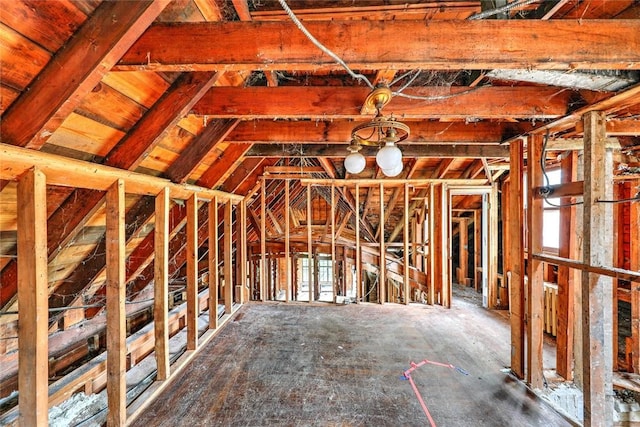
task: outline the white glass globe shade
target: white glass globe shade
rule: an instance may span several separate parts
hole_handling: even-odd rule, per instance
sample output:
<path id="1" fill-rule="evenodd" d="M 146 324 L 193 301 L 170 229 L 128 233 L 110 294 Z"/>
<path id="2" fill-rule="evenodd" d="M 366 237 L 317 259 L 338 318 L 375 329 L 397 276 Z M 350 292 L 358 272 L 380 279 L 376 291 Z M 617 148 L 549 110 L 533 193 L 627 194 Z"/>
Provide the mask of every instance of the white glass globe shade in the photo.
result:
<path id="1" fill-rule="evenodd" d="M 398 147 L 392 142 L 387 142 L 386 145 L 379 150 L 376 156 L 376 162 L 379 167 L 384 170 L 395 170 L 397 166 L 402 164 L 402 153 Z"/>
<path id="2" fill-rule="evenodd" d="M 401 161 L 395 168 L 391 169 L 382 169 L 383 174 L 388 177 L 394 177 L 398 175 L 402 172 L 403 168 L 403 165 Z"/>
<path id="3" fill-rule="evenodd" d="M 353 152 L 346 156 L 344 161 L 344 165 L 346 170 L 351 174 L 357 174 L 361 173 L 364 169 L 366 165 L 366 160 L 364 156 L 358 152 Z"/>

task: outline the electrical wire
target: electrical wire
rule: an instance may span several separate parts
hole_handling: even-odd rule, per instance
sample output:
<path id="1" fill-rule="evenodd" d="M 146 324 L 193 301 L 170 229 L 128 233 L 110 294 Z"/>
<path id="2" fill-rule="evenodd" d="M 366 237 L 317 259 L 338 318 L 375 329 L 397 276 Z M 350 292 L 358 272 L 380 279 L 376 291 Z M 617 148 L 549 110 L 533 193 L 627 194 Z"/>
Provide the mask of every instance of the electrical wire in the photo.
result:
<path id="1" fill-rule="evenodd" d="M 543 140 L 542 155 L 540 161 L 540 165 L 546 184 L 541 190 L 540 193 L 546 203 L 553 207 L 561 208 L 585 204 L 581 201 L 562 204 L 558 205 L 549 201 L 549 197 L 552 193 L 549 178 L 546 171 L 546 149 L 549 136 L 549 132 L 548 129 Z M 640 191 L 634 197 L 615 200 L 596 200 L 595 203 L 607 203 L 611 204 L 626 203 L 640 202 Z"/>
<path id="2" fill-rule="evenodd" d="M 285 0 L 278 0 L 280 4 L 290 18 L 302 33 L 315 45 L 326 54 L 332 58 L 340 65 L 355 79 L 363 81 L 370 89 L 374 89 L 374 86 L 371 82 L 365 75 L 352 71 L 348 65 L 335 53 L 326 47 L 313 36 L 306 28 L 289 7 Z"/>
<path id="3" fill-rule="evenodd" d="M 546 150 L 549 137 L 549 131 L 547 130 L 543 140 L 542 154 L 540 160 L 540 165 L 546 185 L 541 189 L 540 194 L 548 205 L 558 208 L 574 206 L 581 205 L 585 202 L 581 201 L 561 204 L 556 204 L 549 201 L 549 197 L 552 193 L 552 189 L 550 187 L 550 181 L 548 175 L 546 171 Z"/>
<path id="4" fill-rule="evenodd" d="M 540 0 L 517 0 L 504 6 L 497 8 L 489 10 L 484 11 L 469 17 L 468 20 L 479 20 L 505 12 L 507 12 L 514 8 L 520 6 L 524 6 L 538 1 Z"/>
<path id="5" fill-rule="evenodd" d="M 278 0 L 281 6 L 296 26 L 316 47 L 336 61 L 339 65 L 343 67 L 352 78 L 363 81 L 370 89 L 375 89 L 373 83 L 363 74 L 354 72 L 340 57 L 324 45 L 313 36 L 298 18 L 288 5 L 285 0 Z M 415 100 L 434 101 L 446 99 L 454 97 L 478 90 L 481 86 L 474 87 L 468 90 L 448 95 L 425 96 L 415 95 L 407 95 L 401 92 L 409 85 L 404 85 L 402 89 L 398 91 L 392 92 L 392 96 L 397 96 Z M 413 81 L 422 70 L 417 70 L 416 74 L 412 79 Z M 404 78 L 409 74 L 405 73 L 400 79 Z M 533 0 L 524 0 L 528 2 Z M 512 7 L 518 6 L 514 4 Z M 394 82 L 398 81 L 397 78 Z"/>

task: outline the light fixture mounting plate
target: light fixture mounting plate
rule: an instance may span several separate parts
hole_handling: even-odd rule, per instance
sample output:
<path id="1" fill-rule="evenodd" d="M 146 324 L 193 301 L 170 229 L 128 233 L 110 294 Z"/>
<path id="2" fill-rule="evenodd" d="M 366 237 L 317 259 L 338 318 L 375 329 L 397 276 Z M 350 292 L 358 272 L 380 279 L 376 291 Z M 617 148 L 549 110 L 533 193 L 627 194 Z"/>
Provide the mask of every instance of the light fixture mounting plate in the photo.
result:
<path id="1" fill-rule="evenodd" d="M 377 86 L 367 97 L 361 109 L 361 114 L 374 114 L 380 110 L 389 103 L 392 97 L 392 91 L 388 86 L 384 85 Z"/>

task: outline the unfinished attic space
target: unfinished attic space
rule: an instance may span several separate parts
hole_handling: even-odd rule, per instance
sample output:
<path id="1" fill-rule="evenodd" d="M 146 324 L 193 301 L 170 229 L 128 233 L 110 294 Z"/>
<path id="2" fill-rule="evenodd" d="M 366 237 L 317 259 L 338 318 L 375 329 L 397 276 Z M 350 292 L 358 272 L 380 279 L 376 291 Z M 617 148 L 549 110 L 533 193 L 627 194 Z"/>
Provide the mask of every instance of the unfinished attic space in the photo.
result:
<path id="1" fill-rule="evenodd" d="M 14 426 L 493 426 L 631 426 L 640 424 L 640 0 L 52 0 L 46 1 L 6 0 L 0 6 L 0 425 Z"/>

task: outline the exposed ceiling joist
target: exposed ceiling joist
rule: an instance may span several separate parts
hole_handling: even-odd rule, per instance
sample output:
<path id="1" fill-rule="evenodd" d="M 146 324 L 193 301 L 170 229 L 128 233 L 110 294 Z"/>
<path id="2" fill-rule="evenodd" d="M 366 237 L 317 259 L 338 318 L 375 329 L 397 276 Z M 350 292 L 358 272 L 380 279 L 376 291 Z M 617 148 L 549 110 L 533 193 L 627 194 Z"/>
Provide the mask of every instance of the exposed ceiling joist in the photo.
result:
<path id="1" fill-rule="evenodd" d="M 537 21 L 526 20 L 424 21 L 354 21 L 307 22 L 307 29 L 354 69 L 374 70 L 391 68 L 400 69 L 487 69 L 510 68 L 557 69 L 636 69 L 640 66 L 640 22 L 636 20 L 559 20 Z M 292 22 L 278 22 L 176 23 L 155 25 L 148 29 L 124 56 L 115 69 L 126 70 L 161 70 L 165 71 L 218 69 L 273 70 L 335 70 L 340 68 L 333 59 L 325 55 L 302 34 Z"/>
<path id="2" fill-rule="evenodd" d="M 395 96 L 384 109 L 386 115 L 391 113 L 400 118 L 505 118 L 554 118 L 566 114 L 572 91 L 548 87 L 509 87 L 505 86 L 463 87 L 448 87 L 436 86 L 406 89 L 403 94 L 427 98 L 423 99 L 411 99 Z M 191 109 L 192 113 L 215 118 L 234 118 L 239 117 L 269 119 L 362 119 L 360 112 L 363 101 L 371 91 L 365 87 L 279 87 L 214 87 Z"/>
<path id="3" fill-rule="evenodd" d="M 437 157 L 444 158 L 480 158 L 484 157 L 491 158 L 509 158 L 508 145 L 453 144 L 447 145 L 441 144 L 417 145 L 399 144 L 404 156 L 419 158 Z M 301 146 L 294 150 L 273 144 L 256 144 L 246 153 L 246 157 L 289 157 L 293 158 L 306 157 L 326 157 L 343 158 L 345 153 L 333 146 L 314 144 Z M 376 157 L 377 147 L 363 147 L 361 153 L 366 157 Z M 344 151 L 346 152 L 346 142 Z"/>

